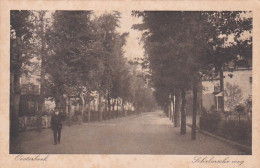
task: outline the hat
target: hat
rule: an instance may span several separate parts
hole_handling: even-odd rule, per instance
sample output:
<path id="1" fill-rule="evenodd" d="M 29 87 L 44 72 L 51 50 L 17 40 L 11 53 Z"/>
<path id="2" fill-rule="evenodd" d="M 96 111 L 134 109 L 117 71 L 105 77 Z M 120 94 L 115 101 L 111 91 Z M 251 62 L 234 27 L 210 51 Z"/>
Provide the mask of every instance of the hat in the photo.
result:
<path id="1" fill-rule="evenodd" d="M 61 108 L 55 107 L 54 109 L 55 111 L 60 110 L 61 110 Z"/>

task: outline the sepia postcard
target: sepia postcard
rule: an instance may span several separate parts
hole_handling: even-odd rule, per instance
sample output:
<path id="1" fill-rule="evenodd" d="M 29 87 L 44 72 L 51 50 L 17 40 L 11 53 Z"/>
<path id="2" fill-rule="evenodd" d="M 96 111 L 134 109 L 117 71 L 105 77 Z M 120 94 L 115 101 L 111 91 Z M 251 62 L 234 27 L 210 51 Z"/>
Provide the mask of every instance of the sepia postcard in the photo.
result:
<path id="1" fill-rule="evenodd" d="M 0 145 L 0 167 L 65 167 L 114 168 L 151 167 L 174 168 L 260 168 L 259 123 L 258 84 L 260 35 L 260 4 L 258 0 L 223 1 L 153 0 L 98 1 L 90 0 L 2 0 L 0 4 L 1 44 L 1 68 Z"/>

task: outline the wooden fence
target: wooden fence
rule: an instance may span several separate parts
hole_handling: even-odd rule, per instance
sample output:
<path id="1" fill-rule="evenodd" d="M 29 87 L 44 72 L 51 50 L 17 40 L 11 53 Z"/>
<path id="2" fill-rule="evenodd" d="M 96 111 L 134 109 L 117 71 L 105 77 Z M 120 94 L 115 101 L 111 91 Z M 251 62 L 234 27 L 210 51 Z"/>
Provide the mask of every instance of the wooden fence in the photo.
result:
<path id="1" fill-rule="evenodd" d="M 19 131 L 33 130 L 36 129 L 37 123 L 37 116 L 25 116 L 23 117 L 19 117 Z M 44 115 L 46 116 L 42 116 L 42 128 L 50 128 L 51 126 L 51 116 Z"/>

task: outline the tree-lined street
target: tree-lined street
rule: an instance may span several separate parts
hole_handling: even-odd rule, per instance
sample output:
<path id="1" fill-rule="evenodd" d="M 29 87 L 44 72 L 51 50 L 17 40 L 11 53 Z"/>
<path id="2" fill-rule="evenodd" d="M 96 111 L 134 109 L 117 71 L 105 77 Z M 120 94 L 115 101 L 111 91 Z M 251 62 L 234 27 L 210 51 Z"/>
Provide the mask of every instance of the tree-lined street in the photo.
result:
<path id="1" fill-rule="evenodd" d="M 180 135 L 179 128 L 173 128 L 172 124 L 163 112 L 158 111 L 156 112 L 142 113 L 142 114 L 111 120 L 80 125 L 76 125 L 69 127 L 64 127 L 62 133 L 61 144 L 54 146 L 52 132 L 50 129 L 45 129 L 40 133 L 33 131 L 21 133 L 17 141 L 17 152 L 23 153 L 62 154 L 66 153 L 69 154 L 179 154 L 177 155 L 186 154 L 197 155 L 201 154 L 216 155 L 220 154 L 223 155 L 236 155 L 245 154 L 245 153 L 219 140 L 200 133 L 197 134 L 197 141 L 190 141 L 190 134 Z M 189 127 L 187 127 L 187 133 L 191 131 Z"/>
<path id="2" fill-rule="evenodd" d="M 200 134 L 197 129 L 200 128 L 210 133 L 237 142 L 251 149 L 252 143 L 252 20 L 252 11 L 131 11 L 126 18 L 127 12 L 113 11 L 109 12 L 85 11 L 39 11 L 33 10 L 23 11 L 13 10 L 10 14 L 11 18 L 10 31 L 11 44 L 10 89 L 10 153 L 78 153 L 143 154 L 243 154 L 243 153 L 213 138 Z M 63 119 L 62 142 L 59 146 L 53 146 L 53 136 L 50 128 L 57 132 L 50 123 L 56 111 L 60 121 Z M 128 39 L 139 33 L 136 39 L 143 52 L 128 52 L 137 50 Z M 128 29 L 121 25 L 128 23 Z M 58 132 L 62 128 L 59 123 Z M 140 21 L 135 23 L 131 19 Z M 209 85 L 202 85 L 205 81 Z M 192 128 L 187 127 L 188 123 Z"/>

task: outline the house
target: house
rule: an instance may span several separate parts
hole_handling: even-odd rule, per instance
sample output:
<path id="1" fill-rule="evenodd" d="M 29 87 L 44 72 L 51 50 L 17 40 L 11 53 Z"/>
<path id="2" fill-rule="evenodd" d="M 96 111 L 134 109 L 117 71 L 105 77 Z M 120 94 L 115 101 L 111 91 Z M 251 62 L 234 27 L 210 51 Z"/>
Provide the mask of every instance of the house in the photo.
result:
<path id="1" fill-rule="evenodd" d="M 22 75 L 20 79 L 21 93 L 19 107 L 19 130 L 25 130 L 34 129 L 36 128 L 37 120 L 37 116 L 39 108 L 40 90 L 40 85 L 39 80 L 40 76 L 34 74 L 29 77 L 25 75 Z M 53 101 L 49 99 L 45 99 L 44 104 L 44 109 L 42 119 L 42 128 L 46 128 L 50 127 L 50 116 L 46 114 L 49 114 L 54 109 L 55 105 L 54 101 Z"/>
<path id="2" fill-rule="evenodd" d="M 32 75 L 29 77 L 25 75 L 22 75 L 20 79 L 21 90 L 20 105 L 19 115 L 20 117 L 25 116 L 36 116 L 37 114 L 39 104 L 40 92 L 40 84 L 39 80 L 40 76 L 38 75 Z M 55 105 L 54 101 L 46 98 L 44 102 L 44 111 L 48 113 L 54 109 Z"/>
<path id="3" fill-rule="evenodd" d="M 241 91 L 242 96 L 240 97 L 242 98 L 241 103 L 245 102 L 247 100 L 252 101 L 252 69 L 250 68 L 239 68 L 233 69 L 235 68 L 228 68 L 230 69 L 225 69 L 223 72 L 223 78 L 224 90 L 226 90 L 227 83 L 228 83 L 232 85 L 237 85 L 238 87 Z M 209 80 L 203 80 L 202 83 L 204 90 L 203 88 L 202 101 L 202 105 L 208 112 L 213 106 L 218 110 L 220 110 L 222 106 L 221 101 L 221 100 L 223 96 L 223 92 L 220 91 L 220 82 L 219 78 L 215 78 L 217 79 Z M 229 110 L 227 106 L 226 104 L 225 106 L 225 101 L 227 101 L 227 95 L 226 97 L 224 93 L 224 108 L 225 110 Z"/>

